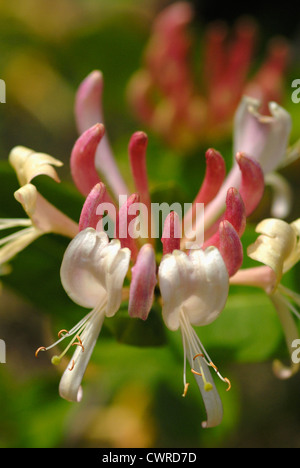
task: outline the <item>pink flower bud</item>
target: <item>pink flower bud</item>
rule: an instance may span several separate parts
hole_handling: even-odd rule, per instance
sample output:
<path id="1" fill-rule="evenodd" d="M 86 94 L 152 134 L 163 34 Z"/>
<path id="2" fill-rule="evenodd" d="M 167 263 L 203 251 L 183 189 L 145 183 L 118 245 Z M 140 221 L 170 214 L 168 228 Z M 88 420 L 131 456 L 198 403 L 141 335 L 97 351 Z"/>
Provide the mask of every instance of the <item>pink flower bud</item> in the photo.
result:
<path id="1" fill-rule="evenodd" d="M 96 124 L 84 132 L 76 141 L 71 154 L 70 163 L 71 172 L 73 180 L 78 189 L 83 195 L 87 196 L 95 185 L 101 181 L 95 167 L 95 155 L 98 145 L 104 134 L 104 126 L 101 124 Z"/>
<path id="2" fill-rule="evenodd" d="M 154 289 L 157 282 L 156 273 L 156 268 L 155 253 L 151 244 L 145 244 L 140 250 L 135 264 L 132 269 L 132 277 L 130 287 L 129 307 L 128 308 L 130 316 L 146 320 L 151 309 L 152 303 L 153 303 Z"/>
<path id="3" fill-rule="evenodd" d="M 244 232 L 246 225 L 246 219 L 245 206 L 241 196 L 239 192 L 236 188 L 232 187 L 227 191 L 226 202 L 226 208 L 225 212 L 206 234 L 211 236 L 204 242 L 203 249 L 210 245 L 219 246 L 219 230 L 220 222 L 225 221 L 223 220 L 229 221 L 236 231 L 240 238 Z"/>
<path id="4" fill-rule="evenodd" d="M 180 250 L 181 230 L 181 226 L 179 218 L 176 212 L 172 211 L 166 218 L 165 221 L 161 240 L 163 245 L 163 255 L 171 253 L 175 250 Z"/>
<path id="5" fill-rule="evenodd" d="M 242 265 L 243 261 L 243 248 L 238 234 L 234 228 L 229 221 L 225 220 L 220 223 L 219 230 L 219 250 L 221 254 L 227 269 L 228 273 L 230 277 L 234 275 L 239 269 Z"/>
<path id="6" fill-rule="evenodd" d="M 236 156 L 236 160 L 238 164 L 241 171 L 241 183 L 239 189 L 240 194 L 245 204 L 246 216 L 248 216 L 255 210 L 262 198 L 264 192 L 265 184 L 264 179 L 264 175 L 260 165 L 255 159 L 248 157 L 242 152 L 238 152 Z"/>
<path id="7" fill-rule="evenodd" d="M 137 209 L 140 201 L 140 198 L 138 194 L 132 194 L 120 208 L 116 224 L 115 237 L 119 239 L 122 248 L 128 247 L 131 251 L 131 257 L 134 261 L 137 257 L 138 252 L 137 239 L 138 235 L 136 235 L 135 224 L 135 220 L 139 214 L 139 210 Z"/>
<path id="8" fill-rule="evenodd" d="M 88 75 L 81 83 L 77 91 L 75 101 L 75 116 L 78 132 L 81 134 L 98 122 L 103 124 L 103 118 L 101 106 L 103 87 L 103 76 L 101 72 L 97 70 L 95 70 Z"/>
<path id="9" fill-rule="evenodd" d="M 80 217 L 79 224 L 79 231 L 86 229 L 87 227 L 91 227 L 98 231 L 97 226 L 101 219 L 102 215 L 97 213 L 97 209 L 101 203 L 110 203 L 110 198 L 107 193 L 105 185 L 101 182 L 96 184 L 87 197 L 83 206 Z"/>

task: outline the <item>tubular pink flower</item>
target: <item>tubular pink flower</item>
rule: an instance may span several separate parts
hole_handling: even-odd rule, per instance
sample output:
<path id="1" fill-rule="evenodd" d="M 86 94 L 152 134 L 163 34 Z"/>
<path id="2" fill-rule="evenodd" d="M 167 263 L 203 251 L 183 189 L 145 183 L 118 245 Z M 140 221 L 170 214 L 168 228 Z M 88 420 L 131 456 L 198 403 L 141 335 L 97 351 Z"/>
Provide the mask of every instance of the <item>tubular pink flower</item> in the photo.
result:
<path id="1" fill-rule="evenodd" d="M 216 219 L 224 210 L 224 200 L 227 193 L 230 188 L 234 188 L 238 189 L 242 197 L 245 207 L 247 217 L 256 209 L 263 195 L 265 185 L 263 172 L 259 162 L 255 159 L 241 152 L 237 152 L 235 159 L 235 163 L 224 181 L 221 188 L 215 198 L 207 206 L 205 212 L 205 226 L 207 230 L 211 228 Z"/>
<path id="2" fill-rule="evenodd" d="M 99 222 L 101 225 L 101 218 L 104 214 L 98 212 L 98 206 L 102 204 L 111 203 L 111 199 L 107 193 L 105 185 L 101 182 L 95 185 L 87 197 L 84 203 L 81 213 L 79 223 L 79 232 L 87 228 L 87 227 L 91 227 L 97 230 L 101 230 L 99 227 Z"/>
<path id="3" fill-rule="evenodd" d="M 136 231 L 136 219 L 139 213 L 138 210 L 140 199 L 139 194 L 132 194 L 120 208 L 119 210 L 117 222 L 116 223 L 115 238 L 119 239 L 121 244 L 122 248 L 126 247 L 130 249 L 132 258 L 135 262 L 138 252 L 137 238 Z"/>
<path id="4" fill-rule="evenodd" d="M 205 31 L 204 40 L 205 47 L 204 50 L 204 75 L 206 86 L 210 92 L 218 86 L 223 71 L 226 65 L 225 63 L 226 59 L 224 51 L 224 43 L 228 30 L 225 23 L 221 21 L 217 21 L 210 24 Z"/>
<path id="5" fill-rule="evenodd" d="M 146 205 L 150 212 L 150 209 L 151 204 L 148 184 L 147 170 L 146 163 L 146 153 L 148 142 L 148 136 L 143 132 L 136 132 L 130 137 L 129 148 L 129 157 L 131 169 L 136 190 L 139 193 L 141 202 L 146 204 Z"/>
<path id="6" fill-rule="evenodd" d="M 206 171 L 204 180 L 202 185 L 196 197 L 195 202 L 207 204 L 216 196 L 224 180 L 226 175 L 226 171 L 225 162 L 222 156 L 219 152 L 212 148 L 211 148 L 206 151 L 205 155 L 206 159 Z"/>
<path id="7" fill-rule="evenodd" d="M 96 124 L 100 123 L 104 124 L 102 105 L 103 81 L 103 76 L 100 71 L 95 70 L 86 77 L 80 85 L 76 94 L 75 103 L 75 117 L 79 134 L 83 133 Z M 121 195 L 129 194 L 128 189 L 120 172 L 117 166 L 107 135 L 105 133 L 96 149 L 94 164 L 113 194 L 116 199 Z"/>
<path id="8" fill-rule="evenodd" d="M 284 90 L 284 86 L 282 77 L 289 64 L 291 56 L 291 52 L 288 42 L 282 37 L 278 38 L 274 38 L 269 45 L 269 53 L 265 61 L 252 80 L 247 85 L 244 93 L 255 98 L 260 100 L 262 104 L 261 107 L 264 113 L 268 113 L 268 103 L 273 101 L 276 102 L 281 102 Z"/>
<path id="9" fill-rule="evenodd" d="M 264 176 L 263 172 L 259 163 L 254 159 L 247 157 L 244 153 L 238 152 L 236 155 L 236 160 L 239 166 L 241 173 L 241 182 L 239 188 L 239 192 L 243 200 L 245 207 L 246 216 L 250 216 L 257 207 L 263 196 L 265 187 Z"/>
<path id="10" fill-rule="evenodd" d="M 132 273 L 132 277 L 130 285 L 130 291 L 128 311 L 130 316 L 146 320 L 151 309 L 154 295 L 154 289 L 157 283 L 156 272 L 156 263 L 154 250 L 151 244 L 144 244 L 139 251 L 135 265 L 131 269 Z"/>
<path id="11" fill-rule="evenodd" d="M 163 231 L 161 241 L 163 245 L 163 255 L 170 254 L 175 250 L 180 250 L 181 228 L 181 223 L 178 216 L 177 212 L 172 211 L 165 219 Z"/>
<path id="12" fill-rule="evenodd" d="M 129 153 L 129 158 L 133 179 L 135 186 L 136 192 L 139 194 L 141 203 L 144 204 L 147 210 L 147 220 L 142 219 L 142 223 L 146 224 L 146 228 L 148 231 L 152 227 L 151 210 L 151 201 L 148 182 L 146 162 L 146 153 L 148 142 L 148 137 L 146 133 L 140 131 L 136 132 L 131 136 L 128 149 Z M 152 242 L 151 236 L 148 236 L 148 241 Z M 143 216 L 143 213 L 140 214 Z"/>
<path id="13" fill-rule="evenodd" d="M 216 246 L 219 250 L 221 254 L 227 269 L 229 277 L 231 277 L 241 268 L 243 261 L 243 247 L 239 236 L 237 232 L 230 222 L 225 220 L 220 223 L 218 236 L 219 238 L 218 243 Z"/>
<path id="14" fill-rule="evenodd" d="M 88 129 L 76 140 L 71 153 L 70 164 L 71 174 L 74 182 L 78 189 L 83 195 L 87 196 L 95 185 L 100 182 L 100 179 L 95 166 L 95 153 L 99 143 L 103 137 L 105 130 L 102 124 L 98 123 Z"/>
<path id="15" fill-rule="evenodd" d="M 246 211 L 244 202 L 239 192 L 235 187 L 231 187 L 227 192 L 225 203 L 226 207 L 225 212 L 215 223 L 211 228 L 206 230 L 206 236 L 211 238 L 218 235 L 217 231 L 219 227 L 219 223 L 223 220 L 229 221 L 235 229 L 240 238 L 244 232 L 246 225 Z M 208 240 L 204 245 L 216 245 L 214 244 L 210 244 Z"/>
<path id="16" fill-rule="evenodd" d="M 101 72 L 97 70 L 95 70 L 88 75 L 82 82 L 79 87 L 76 94 L 74 107 L 75 109 L 75 118 L 78 131 L 80 135 L 97 123 L 104 123 L 103 118 L 101 105 L 102 101 L 103 85 L 103 76 Z"/>
<path id="17" fill-rule="evenodd" d="M 194 226 L 194 220 L 196 209 L 197 203 L 202 203 L 206 205 L 214 199 L 221 187 L 226 175 L 226 170 L 225 163 L 224 159 L 220 153 L 214 149 L 211 148 L 206 151 L 205 155 L 206 161 L 206 169 L 205 176 L 203 182 L 195 199 L 191 207 L 185 215 L 184 220 L 185 226 L 189 225 Z"/>
<path id="18" fill-rule="evenodd" d="M 228 190 L 226 198 L 226 208 L 224 218 L 231 223 L 234 228 L 239 236 L 240 238 L 243 234 L 246 226 L 246 214 L 245 205 L 243 200 L 238 190 L 233 187 Z"/>
<path id="19" fill-rule="evenodd" d="M 208 37 L 210 42 L 208 45 L 205 70 L 207 71 L 212 62 L 216 59 L 217 63 L 213 65 L 211 71 L 206 72 L 206 85 L 209 90 L 209 96 L 208 111 L 211 117 L 211 124 L 226 121 L 229 115 L 231 115 L 240 100 L 251 63 L 256 35 L 256 27 L 252 20 L 238 20 L 235 30 L 235 36 L 231 43 L 227 40 L 226 27 L 218 23 L 211 25 Z M 216 52 L 216 57 L 211 54 Z"/>
<path id="20" fill-rule="evenodd" d="M 281 97 L 283 85 L 283 75 L 287 68 L 288 44 L 277 44 L 271 43 L 269 55 L 253 79 L 249 83 L 248 76 L 252 68 L 258 33 L 257 23 L 249 17 L 238 18 L 231 34 L 227 25 L 220 21 L 209 24 L 204 32 L 202 77 L 195 77 L 192 66 L 194 50 L 194 45 L 189 27 L 194 16 L 194 10 L 190 3 L 179 1 L 164 8 L 154 20 L 150 37 L 145 52 L 142 66 L 131 78 L 128 88 L 128 99 L 137 117 L 165 140 L 173 148 L 186 149 L 197 147 L 200 141 L 209 141 L 211 136 L 223 137 L 231 131 L 233 117 L 237 106 L 243 95 L 247 94 L 252 97 L 260 97 L 265 111 L 267 101 L 277 101 Z M 199 90 L 199 82 L 203 84 Z"/>
<path id="21" fill-rule="evenodd" d="M 177 2 L 164 10 L 157 18 L 153 26 L 153 36 L 147 49 L 146 60 L 153 76 L 155 80 L 166 95 L 174 98 L 179 91 L 175 103 L 181 109 L 181 102 L 185 102 L 187 91 L 189 92 L 191 84 L 190 73 L 188 66 L 188 56 L 190 44 L 190 40 L 187 33 L 186 28 L 192 17 L 192 10 L 190 5 L 186 2 Z"/>
<path id="22" fill-rule="evenodd" d="M 216 224 L 218 228 L 217 232 L 204 242 L 202 248 L 204 249 L 210 246 L 214 246 L 218 248 L 222 256 L 228 271 L 230 277 L 236 273 L 242 265 L 243 259 L 243 248 L 240 239 L 244 232 L 246 225 L 246 220 L 245 207 L 242 199 L 239 193 L 236 189 L 232 188 L 228 190 L 226 201 L 226 209 L 223 220 L 219 220 Z"/>

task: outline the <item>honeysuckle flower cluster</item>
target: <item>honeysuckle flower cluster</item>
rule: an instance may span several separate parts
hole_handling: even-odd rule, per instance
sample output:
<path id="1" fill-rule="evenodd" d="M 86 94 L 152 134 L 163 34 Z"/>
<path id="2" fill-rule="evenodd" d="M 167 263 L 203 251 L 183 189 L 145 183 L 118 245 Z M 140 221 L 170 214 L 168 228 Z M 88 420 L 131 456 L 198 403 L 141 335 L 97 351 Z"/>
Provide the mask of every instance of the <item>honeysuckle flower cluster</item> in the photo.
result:
<path id="1" fill-rule="evenodd" d="M 248 217 L 258 205 L 264 193 L 265 175 L 274 170 L 285 157 L 288 145 L 291 123 L 289 114 L 277 104 L 270 103 L 271 116 L 261 116 L 257 101 L 247 97 L 243 98 L 236 113 L 233 150 L 234 158 L 232 167 L 227 175 L 223 157 L 216 149 L 210 148 L 205 153 L 206 172 L 202 183 L 189 210 L 181 217 L 172 209 L 164 221 L 162 237 L 158 240 L 152 236 L 151 197 L 146 166 L 148 139 L 146 132 L 136 131 L 128 141 L 128 156 L 134 190 L 128 188 L 118 168 L 105 129 L 102 105 L 103 77 L 101 72 L 96 70 L 86 77 L 79 87 L 75 101 L 75 116 L 79 135 L 71 151 L 70 160 L 71 174 L 75 185 L 83 196 L 84 202 L 78 223 L 69 219 L 40 195 L 33 184 L 34 177 L 44 173 L 59 182 L 55 167 L 60 167 L 60 162 L 50 156 L 20 147 L 12 149 L 10 160 L 17 173 L 21 187 L 15 194 L 16 199 L 21 202 L 30 219 L 25 221 L 3 220 L 3 226 L 31 226 L 29 240 L 21 230 L 15 237 L 7 237 L 3 239 L 2 263 L 6 262 L 40 235 L 55 232 L 72 238 L 61 263 L 61 282 L 70 299 L 89 311 L 72 329 L 59 331 L 59 339 L 48 347 L 42 346 L 35 353 L 52 349 L 69 338 L 69 343 L 61 354 L 52 357 L 53 364 L 59 364 L 67 352 L 75 346 L 75 350 L 61 378 L 59 392 L 62 397 L 71 401 L 80 401 L 82 397 L 82 380 L 104 321 L 117 313 L 123 300 L 127 301 L 129 317 L 146 321 L 155 300 L 161 304 L 163 321 L 170 330 L 181 332 L 184 353 L 183 396 L 187 395 L 189 382 L 186 366 L 188 362 L 201 392 L 207 415 L 202 427 L 212 427 L 221 423 L 223 414 L 222 404 L 210 371 L 214 371 L 227 385 L 227 390 L 231 388 L 230 380 L 222 375 L 210 357 L 194 328 L 204 326 L 216 320 L 225 307 L 231 279 L 238 276 L 243 260 L 242 238 Z M 113 236 L 104 230 L 107 207 L 113 207 Z M 204 212 L 198 217 L 197 207 L 204 204 Z M 198 244 L 198 235 L 203 229 L 203 244 Z M 283 250 L 289 260 L 292 249 Z"/>
<path id="2" fill-rule="evenodd" d="M 142 68 L 133 75 L 128 88 L 128 100 L 138 119 L 155 133 L 159 135 L 172 147 L 184 149 L 192 148 L 198 144 L 227 135 L 231 131 L 232 119 L 243 94 L 259 99 L 264 113 L 268 111 L 267 105 L 269 101 L 281 102 L 283 91 L 283 76 L 287 68 L 290 53 L 288 43 L 282 38 L 275 38 L 270 42 L 267 56 L 264 62 L 252 78 L 249 78 L 258 34 L 257 27 L 253 19 L 240 18 L 233 32 L 229 32 L 227 25 L 221 22 L 215 22 L 207 26 L 204 32 L 202 59 L 199 79 L 193 63 L 194 57 L 193 42 L 191 32 L 194 13 L 191 4 L 186 2 L 175 2 L 163 9 L 154 20 L 150 38 L 143 56 Z"/>

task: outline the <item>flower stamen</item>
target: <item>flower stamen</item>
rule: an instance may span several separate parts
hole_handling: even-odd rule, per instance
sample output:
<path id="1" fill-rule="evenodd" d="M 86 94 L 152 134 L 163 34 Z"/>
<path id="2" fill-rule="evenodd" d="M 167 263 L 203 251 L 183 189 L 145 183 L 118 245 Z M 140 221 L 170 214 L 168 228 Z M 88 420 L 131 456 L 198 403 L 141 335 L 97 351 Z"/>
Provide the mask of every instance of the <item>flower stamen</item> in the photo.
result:
<path id="1" fill-rule="evenodd" d="M 37 357 L 39 352 L 41 351 L 45 351 L 46 349 L 46 347 L 42 346 L 38 348 L 35 353 L 35 357 Z"/>
<path id="2" fill-rule="evenodd" d="M 75 362 L 73 358 L 72 362 L 71 367 L 67 369 L 70 371 L 72 371 L 74 368 Z"/>
<path id="3" fill-rule="evenodd" d="M 228 384 L 228 388 L 225 390 L 228 391 L 231 389 L 231 384 L 230 380 L 226 377 L 223 377 L 220 373 L 217 367 L 211 360 L 207 360 L 204 355 L 203 353 L 198 353 L 193 357 L 193 361 L 194 360 L 198 357 L 204 358 L 203 359 L 207 365 L 213 368 L 220 379 Z M 201 376 L 201 374 L 197 372 L 193 369 L 190 370 L 195 374 Z"/>
<path id="4" fill-rule="evenodd" d="M 184 387 L 184 391 L 183 392 L 182 397 L 185 397 L 187 393 L 189 385 L 189 383 L 185 383 Z"/>
<path id="5" fill-rule="evenodd" d="M 76 345 L 81 347 L 82 348 L 82 352 L 84 352 L 84 347 L 82 343 L 82 340 L 81 340 L 79 335 L 77 333 L 76 337 L 78 340 L 78 342 L 74 342 L 73 341 L 72 346 Z"/>
<path id="6" fill-rule="evenodd" d="M 231 382 L 230 381 L 226 376 L 223 380 L 227 383 L 228 383 L 228 388 L 226 389 L 227 393 L 231 388 Z"/>
<path id="7" fill-rule="evenodd" d="M 205 373 L 204 372 L 199 358 L 202 357 L 200 358 L 204 359 L 202 353 L 198 353 L 193 357 L 193 361 L 194 360 L 198 358 L 199 360 L 198 364 L 199 366 L 200 372 L 196 371 L 195 369 L 191 368 L 192 374 L 193 372 L 196 376 L 197 375 L 201 376 L 204 384 L 204 390 L 207 392 L 212 390 L 213 389 L 213 385 L 210 382 L 209 383 L 205 377 Z"/>

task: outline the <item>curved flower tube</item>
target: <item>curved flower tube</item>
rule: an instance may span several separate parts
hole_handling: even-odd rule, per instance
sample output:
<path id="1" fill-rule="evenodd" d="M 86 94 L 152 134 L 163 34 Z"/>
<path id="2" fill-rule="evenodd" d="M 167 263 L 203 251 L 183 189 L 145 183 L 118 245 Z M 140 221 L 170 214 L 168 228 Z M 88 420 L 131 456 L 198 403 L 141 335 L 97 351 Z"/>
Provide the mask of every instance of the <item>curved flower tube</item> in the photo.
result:
<path id="1" fill-rule="evenodd" d="M 104 119 L 102 106 L 103 80 L 103 74 L 98 70 L 93 70 L 83 81 L 78 88 L 75 99 L 75 116 L 78 132 L 80 136 L 93 126 L 99 124 L 104 124 Z M 106 134 L 104 134 L 96 149 L 94 162 L 96 170 L 103 176 L 105 183 L 109 185 L 116 199 L 121 195 L 129 194 L 129 191 L 116 163 L 115 158 L 110 143 Z"/>

